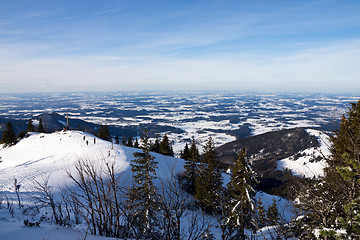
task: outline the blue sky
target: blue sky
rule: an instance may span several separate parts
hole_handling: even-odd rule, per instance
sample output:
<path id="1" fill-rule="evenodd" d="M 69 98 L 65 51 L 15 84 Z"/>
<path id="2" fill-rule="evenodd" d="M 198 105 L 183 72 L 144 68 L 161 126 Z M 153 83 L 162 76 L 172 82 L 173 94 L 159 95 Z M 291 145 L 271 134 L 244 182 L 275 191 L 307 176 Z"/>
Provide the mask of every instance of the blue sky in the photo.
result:
<path id="1" fill-rule="evenodd" d="M 98 1 L 60 0 L 0 1 L 0 92 L 114 91 L 131 90 L 228 90 L 251 91 L 291 91 L 360 92 L 360 1 L 333 0 L 323 1 L 267 1 L 249 1 L 205 0 L 201 1 L 117 0 Z"/>

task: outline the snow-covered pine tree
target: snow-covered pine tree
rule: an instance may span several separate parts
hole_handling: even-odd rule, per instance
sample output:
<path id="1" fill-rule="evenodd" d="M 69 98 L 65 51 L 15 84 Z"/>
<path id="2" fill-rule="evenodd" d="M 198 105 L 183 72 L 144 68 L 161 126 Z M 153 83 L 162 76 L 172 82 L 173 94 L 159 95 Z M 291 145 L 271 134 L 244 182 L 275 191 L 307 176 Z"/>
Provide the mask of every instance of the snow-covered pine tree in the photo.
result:
<path id="1" fill-rule="evenodd" d="M 360 100 L 356 103 L 352 103 L 347 114 L 343 116 L 340 123 L 340 127 L 331 138 L 332 144 L 331 149 L 331 155 L 327 160 L 327 166 L 324 170 L 325 174 L 324 178 L 306 187 L 299 196 L 300 205 L 307 213 L 306 221 L 302 232 L 307 232 L 310 236 L 316 228 L 324 238 L 339 238 L 356 239 L 360 238 L 360 207 L 360 109 Z M 345 234 L 338 233 L 346 231 Z"/>
<path id="2" fill-rule="evenodd" d="M 222 178 L 221 171 L 216 161 L 215 146 L 213 141 L 210 136 L 204 148 L 204 156 L 200 164 L 199 171 L 197 175 L 195 186 L 195 198 L 203 209 L 208 212 L 214 213 L 217 211 L 218 201 L 220 194 L 222 186 Z"/>
<path id="3" fill-rule="evenodd" d="M 260 197 L 259 198 L 256 203 L 257 217 L 257 226 L 258 228 L 262 228 L 262 227 L 266 226 L 267 222 L 266 216 L 266 212 Z"/>
<path id="4" fill-rule="evenodd" d="M 256 182 L 255 172 L 251 168 L 246 158 L 246 153 L 245 149 L 242 149 L 239 154 L 237 159 L 232 169 L 232 174 L 229 182 L 227 186 L 228 187 L 228 191 L 231 197 L 230 203 L 231 205 L 231 209 L 228 222 L 234 226 L 237 232 L 236 235 L 237 239 L 245 239 L 245 227 L 248 228 L 254 229 L 256 225 L 255 218 L 255 191 L 253 186 Z"/>
<path id="5" fill-rule="evenodd" d="M 183 178 L 183 186 L 186 191 L 192 194 L 196 193 L 195 192 L 196 182 L 198 171 L 198 167 L 197 163 L 199 162 L 199 155 L 198 150 L 196 146 L 194 138 L 193 138 L 191 146 L 191 150 L 189 149 L 187 143 L 186 145 L 183 153 L 185 157 L 186 157 L 184 166 L 185 170 Z"/>
<path id="6" fill-rule="evenodd" d="M 332 166 L 334 166 L 337 172 L 344 182 L 346 200 L 343 203 L 344 211 L 342 216 L 338 216 L 337 220 L 340 224 L 342 228 L 346 230 L 346 237 L 353 239 L 360 238 L 360 100 L 356 103 L 351 103 L 351 107 L 347 113 L 347 117 L 343 116 L 342 120 L 340 124 L 340 128 L 332 138 L 333 145 L 332 146 L 332 156 L 331 161 L 333 161 Z"/>
<path id="7" fill-rule="evenodd" d="M 275 198 L 273 198 L 273 202 L 268 208 L 266 212 L 267 219 L 268 225 L 277 225 L 280 219 L 279 211 L 277 206 Z"/>
<path id="8" fill-rule="evenodd" d="M 153 183 L 153 179 L 156 177 L 156 173 L 157 163 L 154 159 L 150 152 L 150 144 L 147 132 L 145 132 L 144 136 L 141 137 L 141 144 L 140 149 L 142 149 L 142 152 L 134 152 L 135 159 L 131 161 L 131 170 L 133 173 L 133 186 L 131 190 L 131 194 L 135 199 L 132 207 L 136 209 L 134 218 L 136 219 L 136 227 L 141 235 L 146 238 L 146 237 L 150 237 L 154 234 L 154 230 L 157 223 L 156 216 L 156 212 L 158 208 L 156 200 L 156 189 Z"/>

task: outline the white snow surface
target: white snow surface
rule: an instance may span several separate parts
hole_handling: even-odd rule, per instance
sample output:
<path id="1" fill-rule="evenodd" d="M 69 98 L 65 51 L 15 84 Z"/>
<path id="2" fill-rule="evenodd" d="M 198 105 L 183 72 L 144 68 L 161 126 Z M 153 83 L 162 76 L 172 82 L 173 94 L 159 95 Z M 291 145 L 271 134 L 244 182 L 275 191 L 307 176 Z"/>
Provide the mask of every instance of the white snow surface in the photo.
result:
<path id="1" fill-rule="evenodd" d="M 44 239 L 51 240 L 78 240 L 82 239 L 93 240 L 115 240 L 115 238 L 110 238 L 92 235 L 90 233 L 86 234 L 86 227 L 78 229 L 72 228 L 63 227 L 53 224 L 46 222 L 41 222 L 40 227 L 25 227 L 22 220 L 28 219 L 32 221 L 29 217 L 30 216 L 18 217 L 22 214 L 16 214 L 16 217 L 12 217 L 9 212 L 5 209 L 0 209 L 0 240 L 40 240 Z"/>
<path id="2" fill-rule="evenodd" d="M 329 148 L 331 145 L 328 135 L 321 131 L 312 129 L 305 130 L 311 135 L 316 136 L 320 144 L 319 148 L 309 148 L 302 151 L 298 153 L 305 155 L 294 160 L 294 156 L 283 159 L 277 161 L 277 169 L 280 170 L 289 169 L 294 175 L 302 177 L 311 178 L 318 178 L 324 176 L 324 169 L 326 166 L 326 161 L 323 159 L 319 161 L 315 161 L 311 162 L 310 160 L 320 156 L 320 157 L 324 156 L 326 157 L 330 156 L 330 152 Z"/>
<path id="3" fill-rule="evenodd" d="M 14 240 L 27 239 L 31 240 L 34 239 L 85 239 L 86 226 L 80 225 L 73 228 L 67 228 L 51 224 L 47 221 L 41 222 L 41 226 L 30 228 L 24 226 L 23 220 L 28 218 L 31 221 L 37 221 L 38 219 L 23 215 L 19 211 L 16 204 L 14 189 L 14 178 L 20 185 L 20 194 L 23 202 L 31 205 L 31 196 L 28 194 L 35 191 L 35 179 L 41 183 L 48 177 L 50 185 L 55 191 L 61 189 L 65 184 L 72 184 L 66 173 L 67 170 L 74 171 L 74 164 L 80 159 L 85 159 L 95 165 L 101 167 L 104 162 L 115 161 L 115 166 L 117 173 L 121 174 L 122 183 L 126 184 L 130 184 L 132 175 L 130 161 L 134 158 L 133 153 L 138 152 L 143 150 L 113 144 L 98 138 L 90 134 L 77 131 L 62 131 L 49 134 L 39 133 L 31 133 L 29 137 L 23 139 L 15 145 L 8 148 L 4 148 L 0 144 L 0 155 L 1 159 L 0 168 L 0 201 L 6 205 L 5 194 L 14 204 L 15 213 L 13 217 L 6 208 L 0 208 L 0 239 L 10 239 Z M 158 179 L 165 180 L 169 178 L 173 170 L 175 174 L 183 170 L 183 160 L 155 153 L 151 153 L 155 158 L 158 163 L 156 173 Z M 101 239 L 114 239 L 97 236 L 94 236 L 89 233 L 86 238 L 90 240 Z"/>
<path id="4" fill-rule="evenodd" d="M 114 144 L 98 138 L 90 134 L 78 131 L 62 131 L 49 134 L 40 133 L 33 133 L 28 137 L 23 139 L 14 146 L 7 148 L 0 148 L 0 156 L 2 161 L 0 164 L 0 191 L 14 191 L 14 178 L 21 186 L 19 191 L 33 191 L 34 187 L 34 178 L 38 181 L 43 182 L 45 178 L 50 177 L 50 185 L 55 188 L 61 188 L 67 183 L 72 183 L 65 172 L 69 170 L 73 172 L 75 163 L 80 159 L 86 159 L 92 163 L 100 166 L 103 162 L 115 161 L 115 166 L 118 173 L 122 173 L 126 177 L 131 176 L 131 170 L 130 161 L 134 158 L 133 153 L 143 151 L 140 149 L 136 149 Z M 183 167 L 183 160 L 154 153 L 152 153 L 158 163 L 157 176 L 164 179 L 169 177 L 173 167 L 176 172 L 182 171 Z"/>

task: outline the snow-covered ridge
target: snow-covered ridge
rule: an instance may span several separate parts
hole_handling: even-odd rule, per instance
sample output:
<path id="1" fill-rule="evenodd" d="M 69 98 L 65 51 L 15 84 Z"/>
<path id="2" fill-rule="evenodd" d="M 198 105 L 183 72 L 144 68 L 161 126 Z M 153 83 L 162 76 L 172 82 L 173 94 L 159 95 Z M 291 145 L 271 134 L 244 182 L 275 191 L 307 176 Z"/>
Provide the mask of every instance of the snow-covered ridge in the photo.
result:
<path id="1" fill-rule="evenodd" d="M 104 161 L 115 160 L 117 172 L 122 174 L 127 177 L 131 176 L 130 161 L 134 158 L 133 153 L 141 150 L 114 144 L 98 138 L 90 134 L 78 131 L 61 131 L 49 134 L 33 133 L 28 137 L 23 139 L 15 145 L 9 148 L 0 148 L 0 155 L 1 159 L 0 168 L 0 191 L 14 191 L 14 179 L 16 179 L 21 186 L 21 191 L 32 191 L 34 187 L 34 179 L 41 181 L 50 175 L 50 184 L 55 187 L 60 187 L 70 182 L 65 171 L 74 169 L 75 163 L 80 159 L 86 159 L 90 161 L 94 164 L 99 164 Z M 182 160 L 154 153 L 153 155 L 158 163 L 157 175 L 161 178 L 170 176 L 170 168 L 176 165 L 176 171 L 182 171 Z"/>
<path id="2" fill-rule="evenodd" d="M 318 148 L 314 148 L 314 147 L 306 149 L 290 157 L 284 159 L 278 160 L 277 165 L 277 169 L 280 170 L 289 169 L 294 175 L 303 177 L 312 178 L 316 178 L 320 177 L 324 175 L 324 168 L 326 167 L 326 163 L 325 159 L 317 160 L 324 156 L 327 157 L 331 154 L 329 148 L 331 145 L 330 140 L 328 135 L 321 131 L 312 129 L 306 129 L 309 135 L 315 136 L 318 140 L 320 145 Z"/>

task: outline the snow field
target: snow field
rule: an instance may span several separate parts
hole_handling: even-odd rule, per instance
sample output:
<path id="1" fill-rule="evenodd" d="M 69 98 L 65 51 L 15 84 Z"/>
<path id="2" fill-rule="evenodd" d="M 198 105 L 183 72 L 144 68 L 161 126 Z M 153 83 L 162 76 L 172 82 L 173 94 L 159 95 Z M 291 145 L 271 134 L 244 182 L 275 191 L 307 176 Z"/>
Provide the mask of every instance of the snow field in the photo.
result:
<path id="1" fill-rule="evenodd" d="M 295 160 L 293 156 L 283 159 L 277 161 L 277 169 L 280 170 L 289 169 L 295 175 L 300 177 L 315 178 L 324 176 L 324 169 L 326 166 L 326 162 L 323 158 L 319 161 L 310 161 L 315 158 L 324 156 L 326 157 L 330 156 L 330 152 L 329 148 L 331 144 L 329 140 L 329 136 L 322 132 L 317 130 L 311 129 L 305 130 L 311 135 L 317 137 L 320 144 L 319 148 L 310 148 L 300 152 L 302 156 Z"/>
<path id="2" fill-rule="evenodd" d="M 74 171 L 74 166 L 77 161 L 83 159 L 91 162 L 92 164 L 100 166 L 103 162 L 114 161 L 117 172 L 127 176 L 131 175 L 130 161 L 134 158 L 133 153 L 141 150 L 114 144 L 100 139 L 90 134 L 77 131 L 63 131 L 50 134 L 33 133 L 28 137 L 23 139 L 17 144 L 10 148 L 0 148 L 0 154 L 1 158 L 0 169 L 0 191 L 14 191 L 14 178 L 21 186 L 20 191 L 32 191 L 34 188 L 34 180 L 41 181 L 50 175 L 50 185 L 59 188 L 63 187 L 66 183 L 70 183 L 70 179 L 67 177 L 66 170 Z M 176 172 L 182 171 L 182 160 L 154 153 L 153 154 L 158 162 L 157 175 L 161 178 L 170 176 L 170 170 L 175 167 Z"/>

